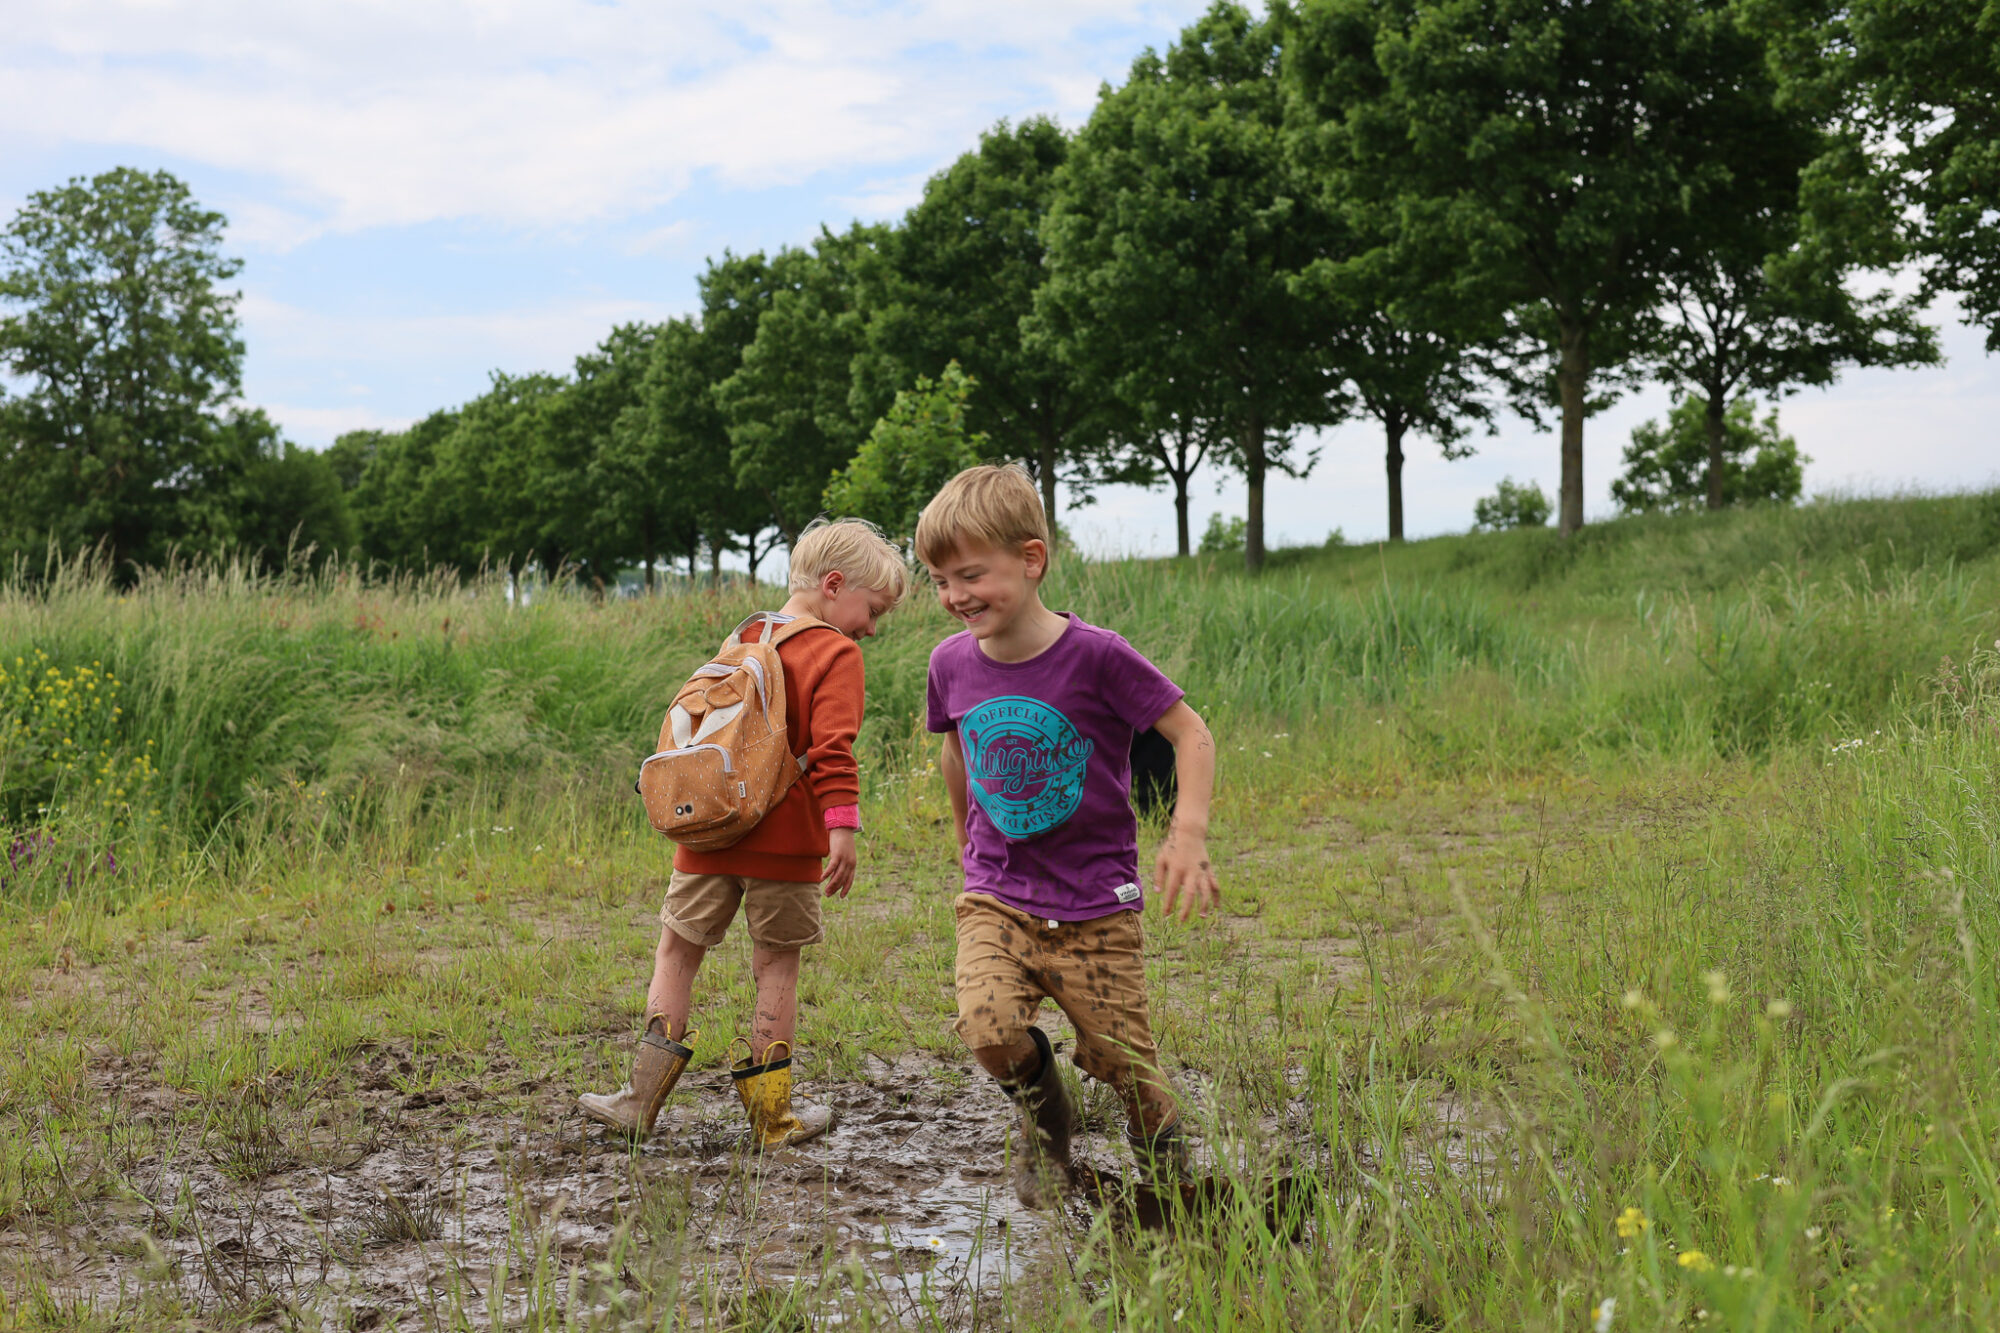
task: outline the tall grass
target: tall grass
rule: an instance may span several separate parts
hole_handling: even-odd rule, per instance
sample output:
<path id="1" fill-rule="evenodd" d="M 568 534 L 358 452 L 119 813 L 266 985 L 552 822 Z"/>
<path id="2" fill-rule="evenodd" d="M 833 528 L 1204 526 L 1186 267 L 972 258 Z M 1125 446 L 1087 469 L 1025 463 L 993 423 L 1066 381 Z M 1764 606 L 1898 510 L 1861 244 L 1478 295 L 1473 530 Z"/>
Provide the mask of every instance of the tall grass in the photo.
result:
<path id="1" fill-rule="evenodd" d="M 1938 661 L 1994 637 L 1994 602 L 1981 577 L 1956 561 L 1993 507 L 1983 501 L 1914 499 L 1603 525 L 1561 549 L 1561 573 L 1537 572 L 1524 598 L 1483 585 L 1507 561 L 1548 564 L 1545 533 L 1419 543 L 1395 552 L 1326 552 L 1255 581 L 1207 562 L 1060 563 L 1045 594 L 1052 604 L 1121 631 L 1176 679 L 1219 725 L 1288 726 L 1320 735 L 1330 764 L 1380 762 L 1379 739 L 1353 734 L 1394 710 L 1399 760 L 1421 771 L 1514 770 L 1611 754 L 1735 754 L 1877 728 Z M 267 575 L 239 565 L 180 567 L 122 586 L 87 561 L 0 583 L 0 663 L 60 674 L 95 666 L 119 681 L 121 714 L 90 743 L 111 744 L 121 765 L 148 758 L 147 793 L 120 826 L 222 854 L 274 834 L 336 842 L 414 819 L 439 827 L 473 805 L 545 805 L 576 789 L 615 802 L 675 686 L 739 618 L 780 595 L 751 589 L 611 602 L 564 590 L 521 604 L 501 579 L 373 581 L 345 568 Z M 951 627 L 920 592 L 869 647 L 865 770 L 878 777 L 906 769 L 919 746 L 927 652 Z M 26 744 L 63 745 L 61 720 L 14 718 L 0 744 L 0 812 L 17 832 L 56 810 L 75 818 L 101 805 L 95 772 L 35 767 Z"/>
<path id="2" fill-rule="evenodd" d="M 1155 1019 L 1169 1053 L 1201 1074 L 1205 1149 L 1249 1206 L 1171 1246 L 1098 1230 L 984 1324 L 1029 1328 L 1972 1329 L 2000 1326 L 2000 839 L 2000 621 L 1985 498 L 1921 497 L 1604 525 L 1569 547 L 1532 532 L 1293 556 L 1258 581 L 1198 560 L 1057 565 L 1049 602 L 1125 633 L 1215 718 L 1223 763 L 1215 843 L 1231 918 L 1190 928 L 1155 921 Z M 629 773 L 685 671 L 769 591 L 606 602 L 562 594 L 519 605 L 502 585 L 182 568 L 122 589 L 87 565 L 0 586 L 0 654 L 116 704 L 15 706 L 0 761 L 9 837 L 28 847 L 0 894 L 0 972 L 20 994 L 52 969 L 132 967 L 144 1004 L 102 1005 L 50 985 L 9 1011 L 0 1053 L 0 1220 L 92 1217 L 91 1155 L 116 1143 L 91 1067 L 93 1044 L 157 1061 L 157 1078 L 221 1106 L 255 1085 L 315 1104 L 371 1043 L 405 1040 L 435 1083 L 478 1082 L 499 1049 L 542 1085 L 618 1074 L 658 855 L 631 836 Z M 911 1048 L 949 1053 L 949 851 L 920 719 L 925 658 L 950 625 L 919 598 L 868 645 L 868 861 L 890 910 L 851 910 L 810 969 L 803 1000 L 839 1078 Z M 593 1301 L 651 1327 L 682 1327 L 690 1300 L 719 1326 L 803 1325 L 840 1293 L 847 1325 L 944 1322 L 928 1307 L 870 1304 L 866 1275 L 825 1270 L 764 1314 L 636 1239 L 580 1277 L 537 1250 L 532 1327 L 588 1326 Z M 95 754 L 156 768 L 116 797 L 57 764 L 64 725 Z M 268 1033 L 207 1020 L 247 977 L 267 995 Z M 719 1032 L 749 1009 L 746 978 L 713 968 L 705 1001 Z M 0 1291 L 0 1325 L 60 1326 L 76 1312 Z M 1277 1229 L 1260 1206 L 1269 1179 L 1301 1181 Z"/>

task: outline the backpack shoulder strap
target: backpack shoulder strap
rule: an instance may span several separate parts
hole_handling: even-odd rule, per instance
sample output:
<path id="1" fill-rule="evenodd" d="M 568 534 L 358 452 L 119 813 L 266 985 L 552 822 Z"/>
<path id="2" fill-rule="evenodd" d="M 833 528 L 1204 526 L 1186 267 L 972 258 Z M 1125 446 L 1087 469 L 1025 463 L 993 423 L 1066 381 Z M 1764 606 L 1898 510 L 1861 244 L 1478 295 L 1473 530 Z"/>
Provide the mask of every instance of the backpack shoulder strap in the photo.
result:
<path id="1" fill-rule="evenodd" d="M 765 625 L 764 633 L 758 641 L 775 648 L 781 643 L 799 633 L 816 628 L 834 629 L 827 622 L 808 615 L 788 616 L 778 612 L 758 612 L 744 619 L 731 633 L 721 646 L 725 649 L 744 644 L 743 634 L 757 624 Z"/>
<path id="2" fill-rule="evenodd" d="M 788 618 L 772 617 L 772 629 L 768 631 L 768 641 L 775 647 L 800 633 L 817 628 L 834 630 L 833 626 L 822 620 L 807 614 Z"/>
<path id="3" fill-rule="evenodd" d="M 835 627 L 820 619 L 807 615 L 788 617 L 774 613 L 765 613 L 750 620 L 765 619 L 768 623 L 765 641 L 769 643 L 774 652 L 782 643 L 799 634 L 815 629 L 825 629 L 836 632 Z M 801 775 L 809 768 L 808 755 L 801 754 L 793 757 Z M 739 627 L 739 633 L 751 623 L 747 620 L 744 625 Z"/>

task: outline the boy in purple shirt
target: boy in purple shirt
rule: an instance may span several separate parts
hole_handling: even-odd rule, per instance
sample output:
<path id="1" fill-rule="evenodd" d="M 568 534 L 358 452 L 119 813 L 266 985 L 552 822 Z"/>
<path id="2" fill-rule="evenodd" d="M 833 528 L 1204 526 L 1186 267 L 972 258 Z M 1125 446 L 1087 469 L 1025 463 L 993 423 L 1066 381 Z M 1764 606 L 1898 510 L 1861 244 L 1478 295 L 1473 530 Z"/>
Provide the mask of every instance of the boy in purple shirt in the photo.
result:
<path id="1" fill-rule="evenodd" d="M 1156 1178 L 1184 1175 L 1187 1161 L 1175 1095 L 1159 1064 L 1147 1011 L 1135 817 L 1128 799 L 1133 734 L 1154 727 L 1175 749 L 1179 800 L 1153 876 L 1165 911 L 1204 915 L 1220 896 L 1204 847 L 1215 763 L 1211 734 L 1177 687 L 1118 635 L 1044 607 L 1037 590 L 1049 564 L 1049 534 L 1035 485 L 1019 467 L 980 466 L 961 472 L 924 508 L 914 542 L 945 609 L 966 628 L 934 649 L 929 670 L 928 727 L 944 736 L 942 764 L 960 836 L 965 889 L 956 902 L 958 1032 L 1023 1113 L 1025 1148 L 1015 1163 L 1016 1194 L 1031 1208 L 1054 1202 L 1050 1186 L 1076 1182 L 1070 1147 L 1074 1121 L 1046 1036 L 1032 1021 L 1044 998 L 1053 998 L 1077 1028 L 1076 1065 L 1118 1091 L 1128 1111 L 1127 1135 L 1143 1171 Z"/>

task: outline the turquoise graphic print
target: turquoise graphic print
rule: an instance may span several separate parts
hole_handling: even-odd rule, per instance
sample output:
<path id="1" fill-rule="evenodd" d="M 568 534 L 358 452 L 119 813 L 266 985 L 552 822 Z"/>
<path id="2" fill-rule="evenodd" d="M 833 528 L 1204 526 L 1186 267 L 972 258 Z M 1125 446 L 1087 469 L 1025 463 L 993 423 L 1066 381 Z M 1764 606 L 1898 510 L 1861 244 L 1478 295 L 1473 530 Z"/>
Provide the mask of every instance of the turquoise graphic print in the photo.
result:
<path id="1" fill-rule="evenodd" d="M 967 712 L 959 724 L 972 793 L 995 827 L 1011 842 L 1043 834 L 1063 823 L 1075 812 L 1082 800 L 1087 762 L 1094 749 L 1062 713 L 1037 698 L 1000 695 Z"/>

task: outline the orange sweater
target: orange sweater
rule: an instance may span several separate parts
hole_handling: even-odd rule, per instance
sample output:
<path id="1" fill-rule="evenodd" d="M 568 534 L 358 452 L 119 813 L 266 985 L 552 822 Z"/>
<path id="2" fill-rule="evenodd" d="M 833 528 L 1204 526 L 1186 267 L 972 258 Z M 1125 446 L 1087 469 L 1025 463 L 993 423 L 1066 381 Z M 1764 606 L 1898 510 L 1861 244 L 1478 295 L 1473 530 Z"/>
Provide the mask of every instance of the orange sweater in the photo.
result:
<path id="1" fill-rule="evenodd" d="M 864 708 L 864 672 L 860 646 L 835 630 L 810 629 L 783 642 L 777 651 L 784 670 L 788 740 L 792 752 L 808 756 L 808 768 L 750 834 L 730 847 L 705 853 L 677 847 L 673 868 L 691 874 L 726 874 L 795 882 L 818 882 L 829 847 L 824 810 L 858 803 L 858 768 L 853 749 Z M 745 633 L 753 640 L 764 631 L 761 625 Z"/>

